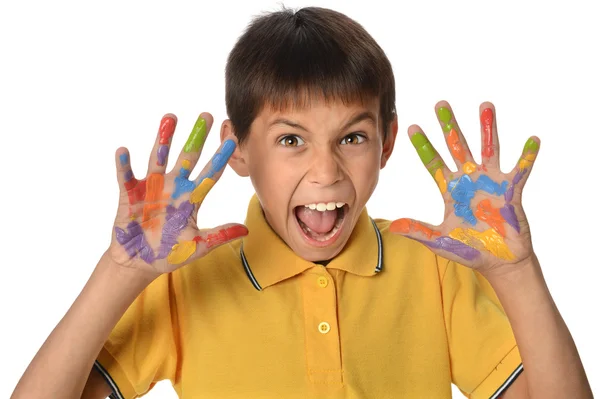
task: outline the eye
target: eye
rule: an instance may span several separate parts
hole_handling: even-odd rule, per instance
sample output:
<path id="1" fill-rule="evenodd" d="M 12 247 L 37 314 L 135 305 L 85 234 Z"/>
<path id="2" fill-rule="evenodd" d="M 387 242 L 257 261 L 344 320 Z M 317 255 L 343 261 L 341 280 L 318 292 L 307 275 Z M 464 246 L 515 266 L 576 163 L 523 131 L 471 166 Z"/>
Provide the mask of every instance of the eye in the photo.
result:
<path id="1" fill-rule="evenodd" d="M 354 145 L 363 143 L 366 139 L 364 135 L 356 133 L 351 133 L 342 139 L 340 144 L 346 145 L 347 144 Z"/>
<path id="2" fill-rule="evenodd" d="M 278 143 L 283 146 L 288 147 L 297 147 L 302 145 L 306 143 L 304 141 L 303 139 L 296 135 L 287 135 L 280 139 Z"/>

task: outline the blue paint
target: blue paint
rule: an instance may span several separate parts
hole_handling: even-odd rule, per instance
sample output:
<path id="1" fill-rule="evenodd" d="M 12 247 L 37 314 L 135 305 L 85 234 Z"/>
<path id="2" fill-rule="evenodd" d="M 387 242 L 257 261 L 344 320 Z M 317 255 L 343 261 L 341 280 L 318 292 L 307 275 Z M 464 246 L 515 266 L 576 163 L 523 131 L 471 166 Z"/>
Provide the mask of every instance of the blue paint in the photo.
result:
<path id="1" fill-rule="evenodd" d="M 236 147 L 235 141 L 231 140 L 226 140 L 223 145 L 220 151 L 214 155 L 212 160 L 210 169 L 205 177 L 211 178 L 220 171 L 226 166 L 229 159 L 233 153 Z"/>
<path id="2" fill-rule="evenodd" d="M 492 179 L 485 175 L 480 175 L 477 181 L 473 182 L 469 175 L 464 175 L 459 178 L 453 180 L 448 183 L 448 188 L 451 193 L 451 197 L 455 200 L 454 206 L 456 215 L 462 218 L 472 225 L 476 225 L 477 221 L 470 207 L 470 203 L 478 190 L 484 191 L 490 194 L 497 195 L 502 195 L 507 191 L 508 182 L 504 180 L 501 184 L 495 183 Z"/>
<path id="3" fill-rule="evenodd" d="M 202 176 L 197 183 L 188 180 L 191 171 L 182 167 L 179 174 L 175 179 L 175 189 L 171 197 L 173 199 L 177 199 L 183 194 L 191 192 L 206 178 L 212 178 L 215 174 L 219 172 L 226 166 L 229 159 L 237 146 L 233 140 L 226 140 L 221 148 L 221 150 L 213 156 L 210 167 L 206 175 Z"/>
<path id="4" fill-rule="evenodd" d="M 174 182 L 175 184 L 175 188 L 171 196 L 172 199 L 176 199 L 186 193 L 191 192 L 197 187 L 193 181 L 189 181 L 188 178 L 190 174 L 190 170 L 186 169 L 182 167 L 180 170 L 180 174 L 176 177 Z"/>
<path id="5" fill-rule="evenodd" d="M 119 156 L 120 164 L 123 166 L 127 165 L 129 162 L 129 160 L 128 153 L 124 153 Z"/>

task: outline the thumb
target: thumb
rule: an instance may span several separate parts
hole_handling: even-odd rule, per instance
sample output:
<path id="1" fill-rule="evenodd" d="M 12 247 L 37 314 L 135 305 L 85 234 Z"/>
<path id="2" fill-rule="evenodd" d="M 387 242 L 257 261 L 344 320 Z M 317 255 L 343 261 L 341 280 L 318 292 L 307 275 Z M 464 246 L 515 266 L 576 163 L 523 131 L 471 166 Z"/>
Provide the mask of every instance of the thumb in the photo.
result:
<path id="1" fill-rule="evenodd" d="M 210 252 L 214 248 L 245 236 L 249 233 L 247 227 L 241 224 L 229 223 L 210 229 L 201 231 L 191 240 L 179 242 L 172 247 L 171 251 L 167 257 L 167 261 L 171 264 L 180 264 L 192 259 L 190 258 L 199 258 L 204 256 Z"/>
<path id="2" fill-rule="evenodd" d="M 392 222 L 390 226 L 390 232 L 406 236 L 407 237 L 421 241 L 426 240 L 435 240 L 436 238 L 441 236 L 441 232 L 438 231 L 436 226 L 435 226 L 408 218 L 401 218 Z"/>

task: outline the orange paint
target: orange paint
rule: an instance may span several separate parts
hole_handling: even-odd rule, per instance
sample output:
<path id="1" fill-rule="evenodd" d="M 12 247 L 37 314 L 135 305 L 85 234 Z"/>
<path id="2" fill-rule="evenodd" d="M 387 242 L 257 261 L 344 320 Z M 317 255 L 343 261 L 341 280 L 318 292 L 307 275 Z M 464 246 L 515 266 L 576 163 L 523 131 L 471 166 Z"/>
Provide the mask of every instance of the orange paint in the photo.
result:
<path id="1" fill-rule="evenodd" d="M 457 159 L 462 163 L 464 163 L 466 158 L 466 154 L 465 150 L 455 129 L 453 127 L 449 133 L 446 137 L 447 144 L 451 151 L 453 156 Z"/>
<path id="2" fill-rule="evenodd" d="M 487 108 L 482 111 L 480 118 L 483 130 L 482 147 L 482 156 L 488 158 L 494 155 L 493 146 L 493 136 L 492 132 L 493 120 L 493 112 L 491 108 Z"/>
<path id="3" fill-rule="evenodd" d="M 435 231 L 420 223 L 410 219 L 403 218 L 393 221 L 390 227 L 390 232 L 395 233 L 399 232 L 400 233 L 408 234 L 412 232 L 420 232 L 427 236 L 430 240 L 434 236 L 441 236 L 441 233 Z"/>
<path id="4" fill-rule="evenodd" d="M 494 208 L 491 203 L 490 199 L 485 199 L 480 201 L 474 213 L 476 217 L 480 220 L 485 222 L 502 236 L 505 237 L 506 235 L 504 226 L 505 220 L 501 214 L 499 208 Z"/>
<path id="5" fill-rule="evenodd" d="M 245 226 L 239 225 L 235 225 L 228 228 L 219 230 L 215 233 L 210 233 L 205 235 L 205 237 L 199 236 L 194 237 L 193 241 L 197 243 L 204 242 L 207 248 L 208 249 L 234 239 L 239 238 L 248 234 L 248 230 Z"/>
<path id="6" fill-rule="evenodd" d="M 156 215 L 167 205 L 161 201 L 163 199 L 164 179 L 164 175 L 162 174 L 154 173 L 149 175 L 147 179 L 145 203 L 144 203 L 142 219 L 142 228 L 150 230 L 156 230 L 159 226 L 159 221 Z"/>

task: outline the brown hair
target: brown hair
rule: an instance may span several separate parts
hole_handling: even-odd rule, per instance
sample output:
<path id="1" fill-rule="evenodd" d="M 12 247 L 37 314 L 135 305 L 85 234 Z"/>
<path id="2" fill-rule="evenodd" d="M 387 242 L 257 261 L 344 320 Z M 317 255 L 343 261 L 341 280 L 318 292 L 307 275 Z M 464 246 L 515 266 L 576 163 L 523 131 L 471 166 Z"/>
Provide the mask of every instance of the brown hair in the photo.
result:
<path id="1" fill-rule="evenodd" d="M 360 24 L 343 14 L 329 9 L 310 7 L 296 11 L 285 9 L 254 18 L 237 42 L 228 57 L 226 69 L 226 108 L 237 138 L 241 145 L 247 137 L 251 124 L 263 107 L 269 105 L 275 109 L 283 109 L 289 106 L 305 107 L 314 96 L 322 96 L 326 101 L 340 100 L 347 104 L 375 97 L 380 99 L 380 117 L 383 123 L 383 136 L 388 136 L 389 123 L 393 120 L 395 112 L 395 82 L 390 62 L 382 49 Z"/>

